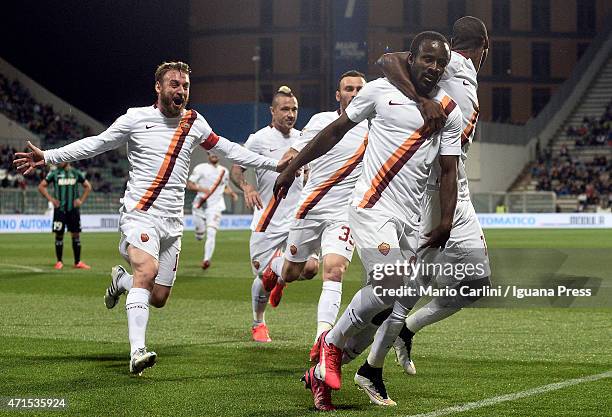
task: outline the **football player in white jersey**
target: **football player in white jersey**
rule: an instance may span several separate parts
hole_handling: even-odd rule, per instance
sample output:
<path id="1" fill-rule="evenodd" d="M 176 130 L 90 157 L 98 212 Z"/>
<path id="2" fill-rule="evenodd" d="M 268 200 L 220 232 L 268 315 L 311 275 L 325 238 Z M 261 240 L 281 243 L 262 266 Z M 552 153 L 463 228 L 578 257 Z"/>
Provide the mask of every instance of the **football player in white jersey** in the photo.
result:
<path id="1" fill-rule="evenodd" d="M 162 308 L 168 299 L 176 276 L 183 229 L 184 193 L 192 150 L 198 145 L 240 164 L 273 170 L 282 168 L 287 163 L 256 154 L 215 134 L 203 117 L 194 111 L 185 108 L 189 98 L 189 66 L 182 62 L 166 62 L 157 67 L 155 78 L 156 103 L 150 107 L 130 108 L 105 131 L 96 136 L 88 137 L 59 148 L 43 151 L 28 142 L 31 152 L 17 153 L 14 164 L 26 175 L 46 163 L 69 162 L 92 157 L 106 151 L 127 145 L 127 156 L 130 163 L 129 178 L 123 199 L 120 217 L 120 253 L 131 264 L 132 276 L 120 265 L 113 267 L 111 284 L 106 291 L 104 299 L 107 308 L 114 308 L 121 294 L 127 292 L 126 307 L 131 358 L 129 368 L 131 373 L 138 374 L 155 364 L 157 355 L 145 348 L 145 336 L 149 315 L 149 305 Z"/>
<path id="2" fill-rule="evenodd" d="M 342 279 L 353 255 L 354 246 L 348 222 L 348 206 L 354 186 L 361 172 L 362 161 L 367 141 L 368 122 L 364 120 L 348 132 L 342 141 L 329 152 L 311 163 L 307 182 L 302 191 L 294 222 L 289 233 L 285 255 L 274 259 L 264 273 L 264 283 L 269 279 L 278 282 L 271 294 L 270 301 L 272 305 L 278 304 L 279 299 L 275 296 L 282 294 L 278 289 L 290 282 L 298 280 L 310 254 L 317 252 L 321 253 L 323 270 L 322 279 L 323 283 L 317 311 L 317 330 L 315 341 L 323 331 L 331 329 L 339 311 L 342 291 Z M 310 140 L 324 128 L 339 117 L 366 82 L 364 74 L 353 70 L 341 74 L 336 92 L 336 99 L 339 103 L 339 110 L 315 114 L 304 128 L 298 141 L 293 144 L 289 152 L 293 156 L 303 149 Z"/>
<path id="3" fill-rule="evenodd" d="M 246 204 L 250 208 L 255 208 L 251 226 L 250 251 L 251 266 L 255 276 L 251 290 L 253 314 L 253 321 L 251 329 L 252 339 L 257 342 L 270 342 L 269 330 L 265 322 L 265 309 L 276 282 L 271 282 L 269 286 L 265 286 L 262 280 L 264 270 L 274 258 L 280 256 L 285 248 L 287 238 L 303 186 L 301 178 L 293 184 L 286 199 L 277 199 L 272 192 L 277 173 L 256 169 L 256 188 L 248 183 L 244 176 L 245 167 L 236 165 L 232 167 L 231 177 L 233 182 L 243 190 Z M 272 117 L 271 124 L 250 135 L 244 146 L 252 152 L 279 160 L 299 138 L 300 132 L 294 128 L 298 111 L 298 102 L 288 86 L 281 86 L 273 98 L 270 109 Z M 308 260 L 302 274 L 307 279 L 314 277 L 318 271 L 318 259 L 314 258 Z"/>
<path id="4" fill-rule="evenodd" d="M 454 22 L 451 43 L 451 59 L 439 84 L 457 103 L 462 113 L 461 156 L 458 168 L 458 198 L 451 233 L 442 253 L 429 261 L 444 264 L 450 263 L 476 266 L 465 270 L 478 271 L 472 275 L 463 274 L 455 276 L 440 275 L 432 278 L 439 288 L 453 288 L 459 291 L 461 286 L 466 286 L 474 294 L 483 294 L 476 290 L 490 286 L 490 269 L 485 238 L 470 198 L 465 166 L 468 151 L 473 139 L 480 109 L 477 94 L 477 73 L 482 66 L 488 53 L 489 41 L 486 26 L 480 19 L 466 15 Z M 392 331 L 384 338 L 378 336 L 371 350 L 384 357 L 391 341 L 395 339 L 394 331 L 402 329 L 394 344 L 397 360 L 407 374 L 416 374 L 416 369 L 410 357 L 413 335 L 423 328 L 446 318 L 479 299 L 478 296 L 438 297 L 434 298 L 407 318 L 403 327 L 396 324 L 404 320 L 401 314 L 392 313 L 378 332 Z M 404 52 L 385 55 L 378 61 L 388 79 L 409 97 L 414 97 L 416 93 L 406 69 L 408 54 Z M 438 171 L 432 169 L 422 206 L 421 235 L 425 235 L 437 226 L 440 220 Z"/>
<path id="5" fill-rule="evenodd" d="M 198 164 L 192 171 L 187 182 L 187 189 L 197 192 L 192 205 L 192 210 L 196 240 L 201 241 L 206 236 L 203 259 L 201 266 L 204 270 L 208 269 L 215 247 L 216 234 L 220 224 L 222 212 L 226 209 L 224 194 L 230 195 L 233 200 L 237 201 L 237 195 L 229 186 L 229 173 L 228 169 L 219 164 L 219 156 L 208 152 L 208 163 Z"/>
<path id="6" fill-rule="evenodd" d="M 440 197 L 442 220 L 439 226 L 432 231 L 423 247 L 439 247 L 444 245 L 449 236 L 457 197 L 457 162 L 460 156 L 461 112 L 453 101 L 437 84 L 450 58 L 450 45 L 443 35 L 436 32 L 422 32 L 416 36 L 411 47 L 409 63 L 411 79 L 420 95 L 428 95 L 441 103 L 449 117 L 440 133 L 430 136 L 421 135 L 424 121 L 415 102 L 407 98 L 385 78 L 370 81 L 353 100 L 342 116 L 328 126 L 303 149 L 280 175 L 275 186 L 278 196 L 282 196 L 290 184 L 297 169 L 329 151 L 350 129 L 363 120 L 370 119 L 369 136 L 361 176 L 357 182 L 349 212 L 349 222 L 360 256 L 369 279 L 369 283 L 357 292 L 347 308 L 330 331 L 322 333 L 313 350 L 318 350 L 319 363 L 306 372 L 306 384 L 323 384 L 331 389 L 339 389 L 341 385 L 341 371 L 342 351 L 347 340 L 369 324 L 374 317 L 398 303 L 411 308 L 418 299 L 405 289 L 416 289 L 416 282 L 406 276 L 405 268 L 395 268 L 394 265 L 406 265 L 416 257 L 420 210 L 420 204 L 431 168 L 436 158 L 440 165 Z M 371 395 L 371 400 L 389 405 L 396 404 L 387 396 L 382 377 L 382 365 L 365 363 L 355 375 L 354 382 Z M 326 408 L 332 407 L 330 402 L 324 401 Z"/>

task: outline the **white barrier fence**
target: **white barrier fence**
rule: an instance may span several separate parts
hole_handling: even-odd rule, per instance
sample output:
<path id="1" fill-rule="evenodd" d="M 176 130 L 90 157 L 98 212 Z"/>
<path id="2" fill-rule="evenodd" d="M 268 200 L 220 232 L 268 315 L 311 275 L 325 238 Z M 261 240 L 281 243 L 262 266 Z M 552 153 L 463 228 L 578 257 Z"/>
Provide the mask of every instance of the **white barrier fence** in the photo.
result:
<path id="1" fill-rule="evenodd" d="M 544 214 L 540 213 L 530 214 L 516 213 L 518 214 L 477 214 L 483 228 L 608 228 L 612 228 L 612 213 L 554 213 Z M 29 233 L 50 232 L 52 228 L 52 218 L 44 215 L 0 215 L 0 233 Z M 93 215 L 85 214 L 80 217 L 83 231 L 111 232 L 118 230 L 119 215 Z M 221 230 L 248 230 L 251 222 L 252 215 L 223 215 L 220 227 Z M 186 215 L 185 220 L 185 230 L 194 230 L 192 215 Z"/>
<path id="2" fill-rule="evenodd" d="M 478 214 L 479 221 L 483 229 L 492 228 L 532 228 L 536 229 L 549 228 L 612 228 L 612 213 L 507 213 L 505 214 Z"/>
<path id="3" fill-rule="evenodd" d="M 43 215 L 0 215 L 0 233 L 29 233 L 50 232 L 52 229 L 52 217 Z M 81 227 L 84 232 L 113 232 L 118 231 L 119 218 L 119 214 L 93 215 L 84 213 L 81 217 Z M 251 215 L 223 215 L 220 227 L 223 230 L 245 230 L 249 229 L 252 217 Z M 194 229 L 192 216 L 188 214 L 185 218 L 185 229 L 190 231 Z"/>

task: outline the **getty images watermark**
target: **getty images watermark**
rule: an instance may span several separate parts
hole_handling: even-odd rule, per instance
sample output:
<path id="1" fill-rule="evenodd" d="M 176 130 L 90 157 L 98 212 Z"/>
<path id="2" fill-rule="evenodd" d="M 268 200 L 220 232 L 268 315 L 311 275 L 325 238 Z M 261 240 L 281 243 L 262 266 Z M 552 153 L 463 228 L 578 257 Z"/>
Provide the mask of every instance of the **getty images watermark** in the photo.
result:
<path id="1" fill-rule="evenodd" d="M 485 253 L 480 249 L 459 248 L 431 251 L 427 253 L 421 252 L 411 256 L 411 251 L 401 251 L 382 253 L 378 248 L 362 254 L 367 273 L 366 279 L 373 289 L 375 295 L 388 302 L 392 299 L 405 298 L 417 299 L 423 297 L 444 299 L 447 304 L 463 307 L 612 307 L 612 260 L 607 250 L 583 249 L 500 249 Z"/>

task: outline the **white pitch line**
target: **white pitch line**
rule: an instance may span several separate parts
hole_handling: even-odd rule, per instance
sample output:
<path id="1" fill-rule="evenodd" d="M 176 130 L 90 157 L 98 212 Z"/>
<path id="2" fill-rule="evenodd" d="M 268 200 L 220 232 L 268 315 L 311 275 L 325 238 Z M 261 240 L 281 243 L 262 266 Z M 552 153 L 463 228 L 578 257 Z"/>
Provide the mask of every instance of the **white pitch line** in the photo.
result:
<path id="1" fill-rule="evenodd" d="M 39 268 L 21 265 L 11 264 L 4 263 L 0 263 L 0 266 L 5 266 L 12 267 L 14 268 L 27 270 L 33 272 L 43 272 L 43 270 Z"/>
<path id="2" fill-rule="evenodd" d="M 459 413 L 500 403 L 510 401 L 561 389 L 571 386 L 583 383 L 590 382 L 612 377 L 612 371 L 608 371 L 603 373 L 574 379 L 567 380 L 534 388 L 527 390 L 510 394 L 498 396 L 478 401 L 450 407 L 427 413 L 413 415 L 405 417 L 439 417 L 455 413 Z"/>

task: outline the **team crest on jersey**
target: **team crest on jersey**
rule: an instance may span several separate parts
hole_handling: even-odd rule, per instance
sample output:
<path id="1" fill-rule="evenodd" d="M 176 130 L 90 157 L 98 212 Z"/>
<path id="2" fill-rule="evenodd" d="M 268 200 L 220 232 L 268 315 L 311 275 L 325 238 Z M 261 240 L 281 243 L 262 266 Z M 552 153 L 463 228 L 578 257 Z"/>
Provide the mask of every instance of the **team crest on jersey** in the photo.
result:
<path id="1" fill-rule="evenodd" d="M 378 249 L 381 254 L 385 256 L 387 256 L 390 250 L 390 245 L 387 243 L 384 242 L 378 245 Z"/>
<path id="2" fill-rule="evenodd" d="M 297 247 L 295 245 L 291 245 L 290 248 L 290 252 L 292 255 L 296 255 L 297 251 Z"/>
<path id="3" fill-rule="evenodd" d="M 260 266 L 260 262 L 257 260 L 252 260 L 252 265 L 254 269 L 259 270 Z"/>
<path id="4" fill-rule="evenodd" d="M 149 240 L 149 236 L 145 233 L 141 233 L 140 238 L 142 242 L 147 242 Z"/>

